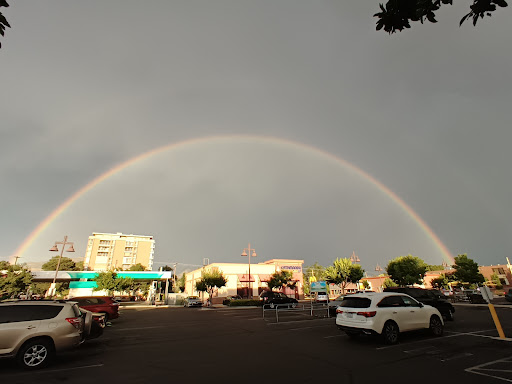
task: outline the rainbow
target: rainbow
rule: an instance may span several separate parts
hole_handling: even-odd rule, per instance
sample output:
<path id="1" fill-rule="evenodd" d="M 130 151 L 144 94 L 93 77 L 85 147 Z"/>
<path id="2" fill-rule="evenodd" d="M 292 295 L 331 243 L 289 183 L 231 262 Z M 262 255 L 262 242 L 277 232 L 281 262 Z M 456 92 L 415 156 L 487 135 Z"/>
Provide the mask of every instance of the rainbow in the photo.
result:
<path id="1" fill-rule="evenodd" d="M 431 239 L 441 251 L 446 262 L 450 265 L 454 263 L 454 258 L 448 249 L 439 238 L 420 216 L 391 190 L 372 176 L 349 162 L 330 153 L 321 150 L 315 147 L 292 141 L 274 137 L 264 136 L 234 135 L 227 136 L 214 136 L 191 139 L 159 147 L 129 159 L 115 166 L 91 181 L 77 191 L 60 205 L 37 226 L 23 241 L 13 254 L 21 257 L 39 235 L 60 215 L 72 204 L 83 195 L 99 184 L 126 168 L 138 162 L 158 154 L 175 149 L 179 147 L 188 146 L 196 144 L 224 141 L 247 140 L 254 142 L 269 143 L 286 145 L 318 154 L 331 159 L 361 176 L 376 186 L 407 213 L 422 229 Z"/>

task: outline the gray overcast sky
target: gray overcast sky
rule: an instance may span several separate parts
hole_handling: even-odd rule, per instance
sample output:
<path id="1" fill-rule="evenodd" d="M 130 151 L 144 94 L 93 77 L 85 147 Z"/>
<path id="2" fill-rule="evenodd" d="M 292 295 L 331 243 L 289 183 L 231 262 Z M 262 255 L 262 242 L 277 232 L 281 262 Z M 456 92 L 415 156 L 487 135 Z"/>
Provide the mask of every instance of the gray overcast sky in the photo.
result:
<path id="1" fill-rule="evenodd" d="M 39 223 L 82 186 L 121 162 L 161 146 L 206 136 L 229 135 L 270 136 L 311 146 L 350 162 L 386 185 L 418 213 L 454 255 L 466 253 L 481 264 L 505 263 L 512 245 L 511 164 L 510 95 L 512 62 L 510 8 L 503 9 L 474 28 L 469 22 L 459 29 L 458 21 L 468 11 L 469 1 L 443 7 L 436 26 L 428 23 L 392 36 L 375 31 L 374 13 L 378 11 L 378 1 L 235 0 L 229 1 L 17 1 L 2 10 L 13 27 L 7 30 L 0 52 L 0 161 L 0 201 L 2 228 L 0 258 L 7 259 Z M 378 187 L 327 157 L 309 150 L 257 140 L 238 139 L 186 145 L 147 159 L 117 174 L 83 196 L 41 234 L 20 261 L 45 261 L 51 256 L 47 249 L 66 234 L 76 243 L 77 257 L 84 255 L 87 237 L 94 231 L 155 235 L 157 262 L 201 263 L 204 256 L 215 262 L 243 262 L 239 255 L 249 241 L 256 247 L 259 261 L 280 257 L 330 264 L 335 257 L 349 257 L 354 249 L 368 271 L 394 257 L 412 253 L 432 263 L 442 263 L 441 253 L 421 228 Z"/>

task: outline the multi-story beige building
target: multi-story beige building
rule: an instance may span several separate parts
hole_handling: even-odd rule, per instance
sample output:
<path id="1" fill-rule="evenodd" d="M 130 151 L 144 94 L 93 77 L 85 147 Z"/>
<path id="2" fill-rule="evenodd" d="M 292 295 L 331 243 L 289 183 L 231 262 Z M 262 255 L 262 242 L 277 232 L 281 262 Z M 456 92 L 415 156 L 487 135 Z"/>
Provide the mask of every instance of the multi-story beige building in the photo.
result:
<path id="1" fill-rule="evenodd" d="M 99 271 L 119 269 L 126 270 L 131 266 L 139 263 L 146 267 L 148 270 L 152 270 L 153 264 L 155 241 L 152 236 L 127 235 L 120 233 L 115 234 L 105 233 L 94 233 L 89 238 L 84 263 L 85 269 Z"/>

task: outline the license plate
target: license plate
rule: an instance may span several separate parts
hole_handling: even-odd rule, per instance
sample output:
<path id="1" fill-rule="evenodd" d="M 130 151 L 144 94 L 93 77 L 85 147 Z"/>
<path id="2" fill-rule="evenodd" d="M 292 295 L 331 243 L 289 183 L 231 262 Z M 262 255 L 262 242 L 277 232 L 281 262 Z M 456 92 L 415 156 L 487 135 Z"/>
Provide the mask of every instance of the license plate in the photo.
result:
<path id="1" fill-rule="evenodd" d="M 346 317 L 348 318 L 352 318 L 353 317 L 353 313 L 346 313 Z"/>

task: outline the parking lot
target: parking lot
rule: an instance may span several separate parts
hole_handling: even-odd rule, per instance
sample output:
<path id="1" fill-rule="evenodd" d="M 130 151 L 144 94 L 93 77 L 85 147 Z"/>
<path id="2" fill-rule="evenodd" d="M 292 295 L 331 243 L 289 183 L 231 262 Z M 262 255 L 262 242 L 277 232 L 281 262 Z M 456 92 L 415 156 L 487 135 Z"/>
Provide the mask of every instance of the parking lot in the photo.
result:
<path id="1" fill-rule="evenodd" d="M 241 382 L 252 383 L 285 381 L 308 382 L 367 383 L 374 380 L 397 383 L 431 383 L 436 380 L 470 383 L 500 383 L 512 381 L 512 345 L 509 341 L 497 340 L 498 335 L 486 306 L 457 305 L 455 321 L 446 323 L 444 337 L 434 338 L 424 331 L 402 335 L 400 343 L 392 346 L 384 345 L 374 338 L 368 337 L 352 340 L 337 329 L 332 318 L 310 316 L 309 311 L 279 311 L 279 323 L 269 310 L 263 320 L 261 308 L 141 308 L 123 309 L 121 317 L 113 321 L 102 337 L 89 341 L 76 350 L 60 355 L 55 363 L 47 369 L 28 373 L 17 368 L 12 361 L 0 360 L 0 381 L 12 383 L 86 383 L 109 380 L 131 383 L 146 383 L 151 380 L 198 382 L 204 380 L 227 383 Z M 507 337 L 512 337 L 512 308 L 496 308 Z"/>

